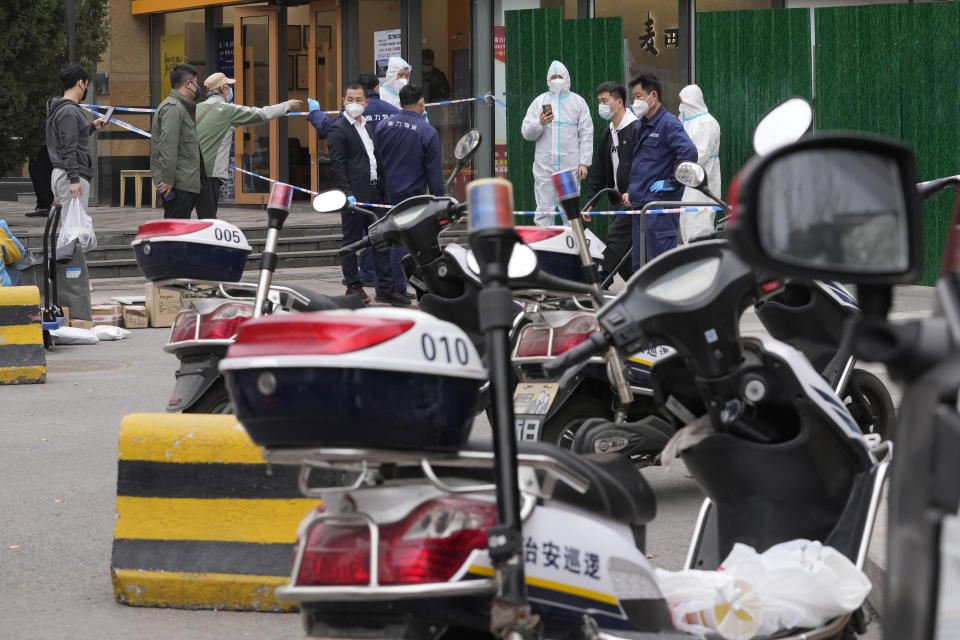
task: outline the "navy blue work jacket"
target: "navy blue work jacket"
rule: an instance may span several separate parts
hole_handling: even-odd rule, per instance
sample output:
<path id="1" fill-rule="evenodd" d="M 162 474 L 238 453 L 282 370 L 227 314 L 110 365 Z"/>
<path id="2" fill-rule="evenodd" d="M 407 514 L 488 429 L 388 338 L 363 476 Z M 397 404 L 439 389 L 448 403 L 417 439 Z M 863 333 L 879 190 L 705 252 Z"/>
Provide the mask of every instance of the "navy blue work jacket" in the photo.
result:
<path id="1" fill-rule="evenodd" d="M 437 196 L 444 195 L 441 160 L 441 147 L 438 132 L 415 111 L 405 109 L 378 124 L 373 138 L 384 177 L 388 202 L 395 205 L 407 198 L 428 193 Z"/>
<path id="2" fill-rule="evenodd" d="M 688 161 L 696 162 L 698 157 L 697 148 L 686 133 L 679 119 L 661 106 L 649 121 L 645 116 L 637 122 L 629 185 L 629 200 L 633 209 L 639 209 L 648 202 L 662 200 L 680 200 L 684 189 L 674 178 L 675 169 L 681 162 Z M 659 193 L 651 193 L 648 188 L 657 180 L 665 180 L 668 186 L 673 186 L 675 190 Z"/>

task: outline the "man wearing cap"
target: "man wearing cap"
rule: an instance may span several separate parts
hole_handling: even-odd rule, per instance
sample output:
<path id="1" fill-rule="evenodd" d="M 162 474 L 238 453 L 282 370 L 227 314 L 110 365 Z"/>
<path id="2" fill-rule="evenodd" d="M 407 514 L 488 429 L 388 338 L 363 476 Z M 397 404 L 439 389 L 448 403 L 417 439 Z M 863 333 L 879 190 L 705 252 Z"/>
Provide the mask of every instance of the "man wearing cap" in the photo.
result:
<path id="1" fill-rule="evenodd" d="M 282 103 L 261 108 L 233 104 L 233 87 L 235 80 L 227 77 L 220 71 L 209 76 L 204 83 L 209 97 L 196 108 L 197 130 L 204 167 L 208 177 L 203 184 L 196 205 L 198 218 L 216 218 L 221 185 L 229 178 L 228 170 L 232 160 L 230 153 L 234 129 L 239 126 L 258 125 L 286 114 L 303 106 L 301 101 L 292 99 Z"/>

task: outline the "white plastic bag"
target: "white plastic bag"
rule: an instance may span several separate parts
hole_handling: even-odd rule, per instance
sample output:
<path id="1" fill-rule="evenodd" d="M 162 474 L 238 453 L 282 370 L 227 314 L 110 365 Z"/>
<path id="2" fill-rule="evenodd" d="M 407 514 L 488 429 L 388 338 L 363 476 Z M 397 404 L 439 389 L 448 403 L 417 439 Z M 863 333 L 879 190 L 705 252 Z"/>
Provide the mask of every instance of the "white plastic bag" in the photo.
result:
<path id="1" fill-rule="evenodd" d="M 123 339 L 130 335 L 130 332 L 122 328 L 109 325 L 97 325 L 93 327 L 92 331 L 100 341 L 110 341 Z"/>
<path id="2" fill-rule="evenodd" d="M 72 257 L 74 250 L 70 246 L 75 242 L 82 251 L 87 252 L 97 246 L 97 240 L 94 232 L 92 219 L 83 208 L 79 198 L 72 198 L 62 223 L 56 246 L 58 260 Z"/>
<path id="3" fill-rule="evenodd" d="M 62 327 L 55 330 L 51 330 L 50 333 L 56 345 L 78 345 L 95 344 L 100 341 L 93 331 L 75 327 Z"/>
<path id="4" fill-rule="evenodd" d="M 728 640 L 748 640 L 756 636 L 770 635 L 780 630 L 817 627 L 836 616 L 852 611 L 859 607 L 871 589 L 869 579 L 851 561 L 836 550 L 815 541 L 795 540 L 773 546 L 761 555 L 747 545 L 737 544 L 716 572 L 691 570 L 676 572 L 657 570 L 657 576 L 678 629 L 702 635 L 709 630 L 715 630 Z"/>

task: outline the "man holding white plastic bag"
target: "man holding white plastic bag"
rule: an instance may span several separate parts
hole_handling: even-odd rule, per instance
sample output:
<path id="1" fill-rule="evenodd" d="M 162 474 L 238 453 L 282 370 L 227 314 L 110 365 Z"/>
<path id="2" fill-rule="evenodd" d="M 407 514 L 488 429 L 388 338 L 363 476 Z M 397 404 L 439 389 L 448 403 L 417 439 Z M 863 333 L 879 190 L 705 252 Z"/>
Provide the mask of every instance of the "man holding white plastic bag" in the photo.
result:
<path id="1" fill-rule="evenodd" d="M 93 170 L 90 137 L 94 131 L 102 128 L 105 123 L 103 117 L 89 123 L 86 112 L 77 104 L 85 98 L 90 81 L 90 74 L 84 67 L 74 64 L 63 69 L 58 76 L 64 91 L 62 98 L 53 98 L 47 102 L 46 134 L 47 148 L 53 168 L 51 184 L 55 199 L 62 207 L 64 216 L 68 211 L 71 200 L 77 198 L 84 211 L 88 208 L 90 185 Z"/>

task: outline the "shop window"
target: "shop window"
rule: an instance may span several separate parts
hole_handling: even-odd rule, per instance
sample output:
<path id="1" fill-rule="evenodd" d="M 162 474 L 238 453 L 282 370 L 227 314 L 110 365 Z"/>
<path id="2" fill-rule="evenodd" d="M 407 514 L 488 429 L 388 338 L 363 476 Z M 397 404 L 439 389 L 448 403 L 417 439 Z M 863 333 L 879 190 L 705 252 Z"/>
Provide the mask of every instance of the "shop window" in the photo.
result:
<path id="1" fill-rule="evenodd" d="M 738 10 L 750 10 L 779 8 L 783 4 L 774 0 L 696 0 L 696 12 L 708 12 Z"/>
<path id="2" fill-rule="evenodd" d="M 470 0 L 422 0 L 422 55 L 419 61 L 409 61 L 415 65 L 419 64 L 426 103 L 435 103 L 453 99 L 475 97 L 471 64 L 470 19 Z M 474 126 L 474 103 L 460 103 L 428 107 L 427 112 L 430 123 L 437 129 L 441 140 L 444 174 L 448 175 L 456 165 L 454 149 L 457 139 Z M 458 178 L 455 190 L 458 195 L 464 195 L 460 190 L 470 180 L 471 174 L 469 167 Z"/>
<path id="3" fill-rule="evenodd" d="M 595 0 L 595 17 L 621 17 L 623 21 L 623 35 L 629 55 L 629 64 L 625 71 L 628 80 L 644 73 L 654 73 L 662 83 L 664 95 L 659 98 L 669 112 L 676 112 L 679 105 L 679 92 L 685 84 L 681 67 L 681 51 L 689 49 L 689 43 L 684 41 L 686 34 L 679 23 L 679 0 L 649 0 L 641 6 L 633 0 Z"/>
<path id="4" fill-rule="evenodd" d="M 205 41 L 205 12 L 202 8 L 193 10 L 156 14 L 151 17 L 151 25 L 153 48 L 151 78 L 151 91 L 153 104 L 159 104 L 170 92 L 169 70 L 179 64 L 187 63 L 197 67 L 201 83 L 208 74 Z"/>

